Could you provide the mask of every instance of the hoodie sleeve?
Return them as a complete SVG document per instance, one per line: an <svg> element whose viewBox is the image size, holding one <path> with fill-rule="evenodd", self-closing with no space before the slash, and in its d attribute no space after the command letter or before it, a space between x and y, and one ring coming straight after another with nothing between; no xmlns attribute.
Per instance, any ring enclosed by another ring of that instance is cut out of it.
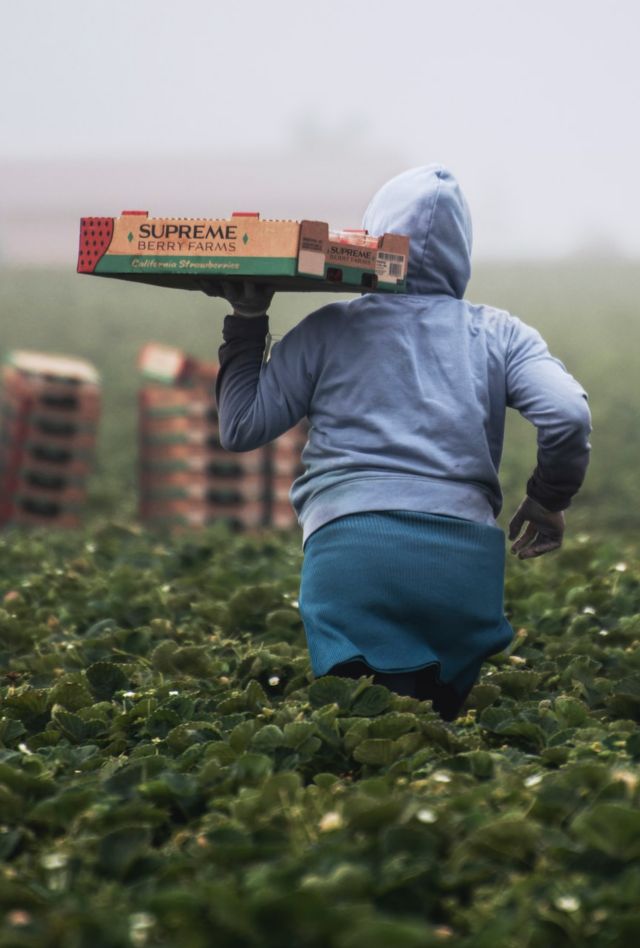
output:
<svg viewBox="0 0 640 948"><path fill-rule="evenodd" d="M583 482L589 462L591 422L586 393L576 380L569 374L562 363L551 355L546 344L538 332L514 317L512 330L507 348L506 369L507 404L520 413L537 428L537 465L527 484L527 494L550 511L559 511L567 508Z"/></svg>
<svg viewBox="0 0 640 948"><path fill-rule="evenodd" d="M219 370L216 385L221 444L226 450L237 451L252 450L270 442L292 427L308 414L314 382L314 367L308 364L306 337L305 320L284 336L274 347L269 362L263 362L268 328L268 316L247 318L229 315L225 318L223 330L223 343L219 350Z"/></svg>

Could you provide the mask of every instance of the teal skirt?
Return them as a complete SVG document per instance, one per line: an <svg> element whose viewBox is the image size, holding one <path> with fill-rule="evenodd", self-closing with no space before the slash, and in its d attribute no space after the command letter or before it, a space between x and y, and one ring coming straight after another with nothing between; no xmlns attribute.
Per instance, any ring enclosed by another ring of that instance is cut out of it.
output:
<svg viewBox="0 0 640 948"><path fill-rule="evenodd" d="M299 603L314 675L328 674L334 665L359 659L378 672L408 672L432 666L436 671L438 682L452 687L461 696L466 695L478 677L483 660L507 647L514 633L503 612L505 544L503 531L498 528L452 517L407 511L384 511L353 514L331 521L314 532L305 543Z"/></svg>

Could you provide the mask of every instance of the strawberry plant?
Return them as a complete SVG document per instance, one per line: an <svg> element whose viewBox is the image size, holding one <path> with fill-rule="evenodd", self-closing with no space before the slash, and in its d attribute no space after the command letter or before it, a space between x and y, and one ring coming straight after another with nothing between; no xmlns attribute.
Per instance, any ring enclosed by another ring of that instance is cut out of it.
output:
<svg viewBox="0 0 640 948"><path fill-rule="evenodd" d="M269 946L434 945L610 945L625 943L637 925L640 750L638 735L640 568L630 556L623 563L592 542L572 543L553 562L509 563L506 606L517 633L510 647L487 663L460 719L445 725L427 703L395 695L368 679L312 678L297 607L298 538L232 536L220 528L167 544L132 527L108 525L77 536L6 534L0 541L0 655L3 679L0 689L0 946L132 945Z"/></svg>

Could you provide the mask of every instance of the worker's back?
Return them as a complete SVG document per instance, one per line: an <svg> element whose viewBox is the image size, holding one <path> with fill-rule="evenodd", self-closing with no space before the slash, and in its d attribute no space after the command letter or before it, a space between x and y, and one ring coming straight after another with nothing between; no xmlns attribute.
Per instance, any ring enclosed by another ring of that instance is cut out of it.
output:
<svg viewBox="0 0 640 948"><path fill-rule="evenodd" d="M502 502L497 473L502 446L506 402L505 359L510 335L518 321L501 312L445 296L400 296L391 298L372 293L354 302L334 304L315 314L293 331L304 351L308 348L316 372L309 407L311 432L303 457L307 471L296 482L291 498L300 515L319 494L336 487L341 496L349 484L349 506L357 493L364 509L388 509L391 501L396 507L446 513L492 524ZM274 364L268 368L277 372L279 359L276 346Z"/></svg>
<svg viewBox="0 0 640 948"><path fill-rule="evenodd" d="M463 299L470 274L471 224L467 204L452 174L435 165L398 175L377 193L365 214L363 225L373 234L392 232L411 236L406 295L371 293L349 302L332 303L306 317L275 345L255 384L256 357L260 361L267 317L233 328L239 339L221 348L222 373L235 376L234 385L219 385L222 444L233 450L248 450L270 441L308 414L312 426L303 458L307 470L295 483L290 494L306 537L325 523L349 513L395 509L443 514L492 525L502 503L498 478L506 405L513 406L538 427L538 461L532 494L554 510L566 506L582 481L588 458L589 414L583 389L550 354L539 333L516 318L490 307L473 305Z"/></svg>

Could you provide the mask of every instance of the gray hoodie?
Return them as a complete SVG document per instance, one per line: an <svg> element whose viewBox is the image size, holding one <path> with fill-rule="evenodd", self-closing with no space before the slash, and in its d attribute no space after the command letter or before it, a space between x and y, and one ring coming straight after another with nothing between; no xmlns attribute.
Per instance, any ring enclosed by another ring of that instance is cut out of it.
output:
<svg viewBox="0 0 640 948"><path fill-rule="evenodd" d="M438 164L409 170L385 184L369 204L362 225L375 235L393 232L411 236L407 294L393 295L370 293L349 301L333 302L310 314L274 345L268 363L262 364L268 319L227 316L217 386L222 446L233 451L247 451L273 440L307 415L312 426L303 455L305 471L292 486L291 499L306 537L337 516L368 510L401 509L450 515L494 526L503 501L498 478L507 406L516 409L537 427L538 464L527 486L527 493L551 511L565 509L583 481L589 458L590 415L584 390L552 355L538 332L506 312L462 299L470 276L471 224L467 204L453 176Z"/></svg>

